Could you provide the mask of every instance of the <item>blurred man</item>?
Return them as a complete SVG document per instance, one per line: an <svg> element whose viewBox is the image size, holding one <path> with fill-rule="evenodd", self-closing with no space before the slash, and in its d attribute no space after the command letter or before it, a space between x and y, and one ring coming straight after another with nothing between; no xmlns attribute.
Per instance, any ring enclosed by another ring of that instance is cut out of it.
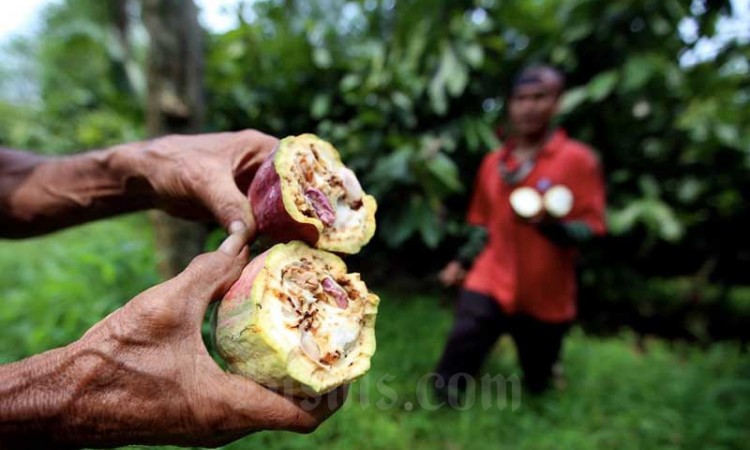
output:
<svg viewBox="0 0 750 450"><path fill-rule="evenodd" d="M438 375L435 386L439 394L450 401L466 386L466 375L474 376L499 337L508 332L514 339L524 376L524 386L531 392L542 392L549 384L560 353L562 340L576 314L576 291L575 270L576 246L605 232L605 191L599 164L593 152L583 144L568 137L564 131L551 127L564 87L563 75L551 66L535 66L523 70L514 81L509 103L509 116L513 134L502 148L487 155L480 166L467 218L473 230L467 242L440 274L441 281L447 286L463 284L458 300L454 324L436 371ZM531 188L541 196L553 186L563 186L573 194L572 210L557 220L545 211L521 217L510 204L511 193L522 187Z"/></svg>
<svg viewBox="0 0 750 450"><path fill-rule="evenodd" d="M344 403L345 393L340 389L314 401L294 399L271 391L247 379L222 371L209 355L201 339L201 326L209 302L221 297L238 278L248 259L248 243L254 238L256 229L249 203L244 193L259 165L278 143L274 137L252 131L186 136L170 136L67 157L51 158L0 148L0 238L33 236L96 219L149 208L160 208L180 217L219 222L230 234L217 251L196 257L186 270L173 279L145 291L95 325L75 343L0 367L0 448L54 448L111 447L130 444L162 444L217 446L258 430L277 429L311 431Z"/></svg>

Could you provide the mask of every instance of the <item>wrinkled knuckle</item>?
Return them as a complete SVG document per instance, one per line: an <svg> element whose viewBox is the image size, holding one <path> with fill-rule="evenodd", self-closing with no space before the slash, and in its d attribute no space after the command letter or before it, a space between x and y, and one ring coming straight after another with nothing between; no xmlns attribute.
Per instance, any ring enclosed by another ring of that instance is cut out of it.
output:
<svg viewBox="0 0 750 450"><path fill-rule="evenodd" d="M247 139L252 139L262 134L258 131L254 129L245 129L237 132L236 136L240 138Z"/></svg>
<svg viewBox="0 0 750 450"><path fill-rule="evenodd" d="M226 201L217 208L217 214L221 220L222 219L226 221L233 220L242 220L246 225L249 220L250 210L249 205L246 209L243 203Z"/></svg>
<svg viewBox="0 0 750 450"><path fill-rule="evenodd" d="M263 151L268 152L278 144L279 140L275 137L253 129L249 129L238 132L238 136L243 145L252 144L256 148L258 148ZM246 149L249 147L243 147Z"/></svg>

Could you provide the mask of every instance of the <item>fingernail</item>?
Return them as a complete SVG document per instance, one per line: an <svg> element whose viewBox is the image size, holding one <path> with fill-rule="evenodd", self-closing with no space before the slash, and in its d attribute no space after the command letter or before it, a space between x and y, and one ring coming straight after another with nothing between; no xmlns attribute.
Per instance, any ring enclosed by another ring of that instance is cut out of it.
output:
<svg viewBox="0 0 750 450"><path fill-rule="evenodd" d="M231 234L235 234L243 232L246 228L246 225L241 221L238 220L236 221L231 222L228 228L228 232Z"/></svg>
<svg viewBox="0 0 750 450"><path fill-rule="evenodd" d="M235 256L238 255L246 243L246 237L244 233L237 232L230 235L223 241L218 250L219 251L231 256Z"/></svg>

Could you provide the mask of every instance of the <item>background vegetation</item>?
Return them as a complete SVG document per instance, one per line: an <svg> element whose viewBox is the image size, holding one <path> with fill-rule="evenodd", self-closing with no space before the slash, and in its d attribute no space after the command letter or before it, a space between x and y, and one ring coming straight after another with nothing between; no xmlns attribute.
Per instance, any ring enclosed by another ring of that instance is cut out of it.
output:
<svg viewBox="0 0 750 450"><path fill-rule="evenodd" d="M367 0L255 0L237 9L238 26L226 32L204 36L208 131L255 127L279 136L312 131L335 143L379 202L379 231L372 245L350 262L385 293L379 327L380 348L369 380L391 372L400 401L413 401L415 377L433 366L450 321L449 296L434 289L434 272L452 255L464 232L462 220L478 162L504 138L505 95L514 72L531 61L552 62L567 72L569 85L559 121L571 134L597 148L607 173L611 236L585 249L582 263L581 324L570 339L565 358L571 382L567 391L528 401L518 411L404 411L403 404L379 413L354 401L311 438L276 433L253 436L231 448L291 448L325 445L334 448L560 448L739 448L748 441L750 364L745 348L750 327L750 214L744 199L749 196L750 140L750 45L740 36L717 33L717 22L732 13L728 1L635 0L631 1ZM58 155L144 137L146 36L137 0L64 0L47 8L39 34L7 45L0 75L0 144ZM157 281L149 221L137 215L24 242L0 242L1 362L9 362L73 340L109 311ZM502 342L490 370L515 371L511 347ZM711 55L695 50L709 38L715 43ZM645 336L656 334L679 341L664 341Z"/></svg>

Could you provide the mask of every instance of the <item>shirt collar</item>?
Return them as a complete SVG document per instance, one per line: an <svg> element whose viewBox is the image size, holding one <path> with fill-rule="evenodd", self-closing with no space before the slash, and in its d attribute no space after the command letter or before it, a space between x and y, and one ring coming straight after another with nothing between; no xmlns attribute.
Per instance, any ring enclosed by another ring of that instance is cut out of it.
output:
<svg viewBox="0 0 750 450"><path fill-rule="evenodd" d="M564 142L568 139L567 134L562 128L556 128L551 131L549 136L538 154L538 157L543 157L550 156L563 147ZM511 138L506 141L505 148L505 152L512 152L516 145L517 141L515 138Z"/></svg>

